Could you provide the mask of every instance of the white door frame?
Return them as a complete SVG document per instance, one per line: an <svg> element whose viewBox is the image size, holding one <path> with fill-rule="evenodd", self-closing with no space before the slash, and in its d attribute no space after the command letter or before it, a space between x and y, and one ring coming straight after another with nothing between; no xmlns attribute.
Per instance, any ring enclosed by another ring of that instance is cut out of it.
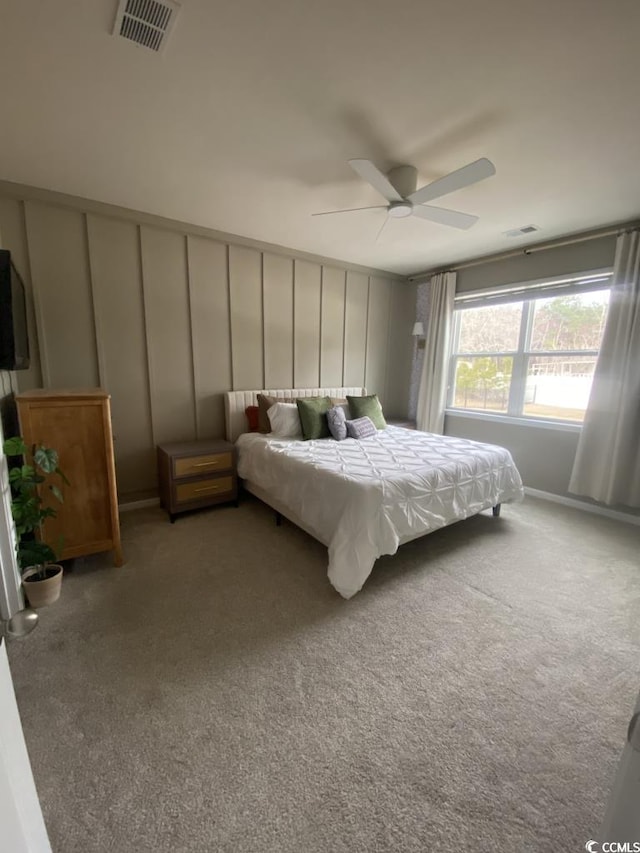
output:
<svg viewBox="0 0 640 853"><path fill-rule="evenodd" d="M11 509L11 493L8 475L8 464L2 448L4 441L4 432L0 418L0 620L8 621L25 606L24 597L21 586L21 579L15 551L16 535ZM2 237L0 233L0 248L2 245ZM13 377L10 385L13 387Z"/></svg>
<svg viewBox="0 0 640 853"><path fill-rule="evenodd" d="M35 785L21 725L6 652L4 640L0 636L0 849L14 853L52 853Z"/></svg>
<svg viewBox="0 0 640 853"><path fill-rule="evenodd" d="M5 621L10 620L16 613L24 608L24 600L15 549L15 528L11 512L11 494L9 481L7 460L2 450L4 436L1 421L0 423L0 618Z"/></svg>

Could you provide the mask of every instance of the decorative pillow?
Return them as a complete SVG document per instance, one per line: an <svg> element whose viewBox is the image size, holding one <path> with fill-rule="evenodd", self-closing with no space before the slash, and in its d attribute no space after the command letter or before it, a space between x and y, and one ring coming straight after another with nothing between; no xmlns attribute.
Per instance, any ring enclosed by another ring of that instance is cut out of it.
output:
<svg viewBox="0 0 640 853"><path fill-rule="evenodd" d="M277 437L302 439L302 435L301 424L298 409L295 403L276 403L268 409L268 417L271 427L271 434Z"/></svg>
<svg viewBox="0 0 640 853"><path fill-rule="evenodd" d="M346 424L347 420L344 406L336 405L329 409L326 414L327 422L329 430L333 438L338 441L346 439L347 435L347 429Z"/></svg>
<svg viewBox="0 0 640 853"><path fill-rule="evenodd" d="M278 398L263 394L258 394L257 399L259 412L258 419L258 431L262 433L269 433L271 430L271 425L267 413L270 407L276 403L284 403L293 404L296 400L285 398Z"/></svg>
<svg viewBox="0 0 640 853"><path fill-rule="evenodd" d="M377 429L385 429L387 426L377 394L357 397L353 396L347 397L352 418L357 419L364 417L369 417Z"/></svg>
<svg viewBox="0 0 640 853"><path fill-rule="evenodd" d="M250 432L257 432L259 425L259 410L258 406L248 406L245 410L245 414L247 418L247 422L248 426Z"/></svg>
<svg viewBox="0 0 640 853"><path fill-rule="evenodd" d="M304 398L298 398L296 402L298 408L302 430L304 440L309 440L329 437L330 434L327 422L326 413L331 406L331 401L329 396L324 397Z"/></svg>
<svg viewBox="0 0 640 853"><path fill-rule="evenodd" d="M369 417L365 416L355 419L346 421L346 428L348 436L355 439L361 439L373 436L377 434L377 428Z"/></svg>

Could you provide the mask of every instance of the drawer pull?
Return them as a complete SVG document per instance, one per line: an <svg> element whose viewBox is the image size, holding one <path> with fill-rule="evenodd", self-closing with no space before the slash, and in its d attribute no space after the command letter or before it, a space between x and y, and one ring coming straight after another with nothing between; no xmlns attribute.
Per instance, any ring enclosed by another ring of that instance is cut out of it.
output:
<svg viewBox="0 0 640 853"><path fill-rule="evenodd" d="M210 486L193 489L195 493L202 492L215 491L221 488L217 485L212 485L214 486Z"/></svg>
<svg viewBox="0 0 640 853"><path fill-rule="evenodd" d="M233 470L233 457L231 453L228 453L213 453L197 456L176 458L173 462L173 476L176 478L181 478L189 476L195 473L207 473L215 469L226 470Z"/></svg>

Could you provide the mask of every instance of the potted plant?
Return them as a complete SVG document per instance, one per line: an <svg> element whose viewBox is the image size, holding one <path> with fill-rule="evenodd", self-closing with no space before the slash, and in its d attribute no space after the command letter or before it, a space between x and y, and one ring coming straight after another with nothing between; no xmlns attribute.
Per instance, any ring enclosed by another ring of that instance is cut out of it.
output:
<svg viewBox="0 0 640 853"><path fill-rule="evenodd" d="M9 467L9 479L12 490L12 512L17 534L17 560L22 573L23 586L31 607L39 607L55 602L60 596L63 567L55 563L56 553L43 537L45 520L56 516L56 510L44 502L41 491L45 486L57 501L62 502L64 498L59 487L52 479L57 478L68 485L68 481L58 466L58 453L53 449L35 445L31 448L27 447L20 436L5 440L3 447L6 457L23 457L22 463Z"/></svg>

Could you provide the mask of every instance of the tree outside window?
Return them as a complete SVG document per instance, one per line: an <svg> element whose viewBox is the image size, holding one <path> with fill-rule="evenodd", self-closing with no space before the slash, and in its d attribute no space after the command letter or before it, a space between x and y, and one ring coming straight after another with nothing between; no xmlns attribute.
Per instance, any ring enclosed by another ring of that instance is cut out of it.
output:
<svg viewBox="0 0 640 853"><path fill-rule="evenodd" d="M530 299L456 310L449 401L450 408L500 413L520 417L531 417L579 422L583 420L606 319L609 288L596 291Z"/></svg>

